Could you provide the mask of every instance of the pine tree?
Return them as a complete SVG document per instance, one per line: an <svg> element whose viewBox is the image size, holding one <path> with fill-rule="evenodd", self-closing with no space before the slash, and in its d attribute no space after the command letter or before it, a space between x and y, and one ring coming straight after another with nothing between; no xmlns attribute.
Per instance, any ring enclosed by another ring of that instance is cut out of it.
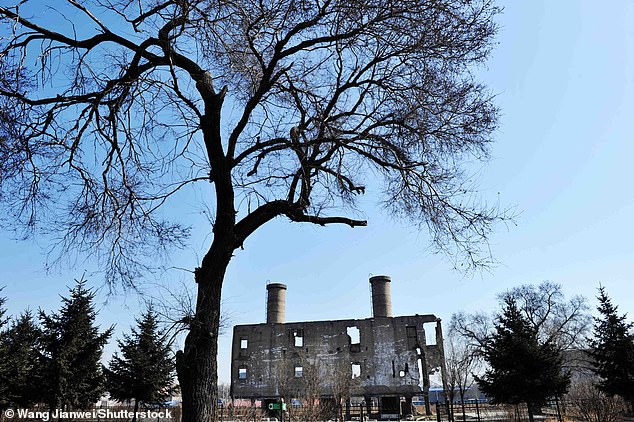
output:
<svg viewBox="0 0 634 422"><path fill-rule="evenodd" d="M94 306L94 292L85 288L85 280L80 280L70 291L70 297L62 297L62 306L58 314L47 315L41 310L43 358L43 376L42 389L45 401L50 408L73 409L85 409L93 405L104 392L104 378L100 361L104 345L112 334L113 326L101 334L95 323L97 313Z"/></svg>
<svg viewBox="0 0 634 422"><path fill-rule="evenodd" d="M0 412L3 412L8 406L8 386L2 381L6 378L6 374L9 368L6 357L7 355L5 344L5 334L2 329L6 322L4 316L6 312L4 305L6 301L6 298L0 296Z"/></svg>
<svg viewBox="0 0 634 422"><path fill-rule="evenodd" d="M618 315L617 306L613 305L604 288L600 286L598 299L599 303L597 309L601 315L595 319L594 330L594 338L590 339L591 353L596 374L602 379L598 385L599 389L610 396L619 395L629 402L632 411L634 411L634 337L631 332L633 324L626 322L626 315Z"/></svg>
<svg viewBox="0 0 634 422"><path fill-rule="evenodd" d="M27 408L38 402L40 397L40 387L37 381L40 373L40 361L39 344L41 332L35 323L30 312L26 310L20 317L13 321L7 331L3 333L1 341L2 345L0 354L4 367L0 374L0 383L4 390L4 400L7 405L20 408Z"/></svg>
<svg viewBox="0 0 634 422"><path fill-rule="evenodd" d="M6 297L0 297L0 331L6 323L7 321L4 316L6 314L6 310L4 307L6 301ZM2 291L4 287L0 289L0 291Z"/></svg>
<svg viewBox="0 0 634 422"><path fill-rule="evenodd" d="M106 370L107 380L107 388L111 396L120 402L135 400L135 414L140 404L149 405L158 405L168 400L174 390L175 365L172 354L170 342L167 340L166 331L159 328L156 313L150 305L141 318L137 320L137 328L133 328L131 335L124 335L123 340L118 341L121 354L115 353Z"/></svg>
<svg viewBox="0 0 634 422"><path fill-rule="evenodd" d="M533 421L533 415L545 402L550 397L562 395L566 392L570 382L570 375L562 372L562 358L555 345L548 342L540 343L537 331L522 314L513 298L507 296L504 308L495 325L495 332L486 342L483 350L484 358L490 367L482 377L475 377L480 389L496 403L504 403L513 404L526 403L530 420Z"/></svg>

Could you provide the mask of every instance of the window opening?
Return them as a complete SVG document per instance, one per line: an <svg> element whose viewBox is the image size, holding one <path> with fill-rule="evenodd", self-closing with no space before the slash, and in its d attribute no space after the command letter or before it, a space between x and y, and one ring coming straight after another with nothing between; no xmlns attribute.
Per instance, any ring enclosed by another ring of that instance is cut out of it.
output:
<svg viewBox="0 0 634 422"><path fill-rule="evenodd" d="M419 381L419 386L423 389L426 383L423 374L423 360L420 358L418 358L417 361L417 366Z"/></svg>
<svg viewBox="0 0 634 422"><path fill-rule="evenodd" d="M347 327L347 333L350 338L350 343L353 344L359 344L360 342L360 333L359 329L355 326L349 326L351 327Z"/></svg>
<svg viewBox="0 0 634 422"><path fill-rule="evenodd" d="M406 329L406 334L408 338L415 338L417 337L416 328L417 327L411 326L407 326Z"/></svg>
<svg viewBox="0 0 634 422"><path fill-rule="evenodd" d="M247 377L247 369L245 368L239 368L239 374L238 378L241 379L246 379Z"/></svg>
<svg viewBox="0 0 634 422"><path fill-rule="evenodd" d="M352 363L351 368L352 375L352 379L354 379L360 376L361 374L361 365L358 363Z"/></svg>
<svg viewBox="0 0 634 422"><path fill-rule="evenodd" d="M436 323L425 323L423 326L424 334L425 332L425 337L426 345L435 345L437 344L436 333Z"/></svg>
<svg viewBox="0 0 634 422"><path fill-rule="evenodd" d="M407 326L406 329L407 345L408 349L412 350L413 349L417 347L418 341L417 331L415 326Z"/></svg>
<svg viewBox="0 0 634 422"><path fill-rule="evenodd" d="M294 376L297 377L303 377L303 367L301 366L295 366L294 372Z"/></svg>
<svg viewBox="0 0 634 422"><path fill-rule="evenodd" d="M248 339L244 338L241 338L240 341L240 348L243 349L247 349L248 343Z"/></svg>
<svg viewBox="0 0 634 422"><path fill-rule="evenodd" d="M293 332L294 340L294 345L297 347L303 347L304 341L303 342L304 337L303 330L296 330Z"/></svg>

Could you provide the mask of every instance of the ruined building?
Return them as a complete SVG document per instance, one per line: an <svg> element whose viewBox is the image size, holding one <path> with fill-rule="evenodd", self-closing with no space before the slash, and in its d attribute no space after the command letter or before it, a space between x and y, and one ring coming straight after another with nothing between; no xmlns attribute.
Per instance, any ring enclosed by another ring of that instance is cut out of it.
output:
<svg viewBox="0 0 634 422"><path fill-rule="evenodd" d="M285 323L286 285L277 283L267 285L267 323L234 326L232 348L231 390L233 398L268 399L303 397L329 398L354 397L363 398L368 405L373 401L379 405L381 416L386 418L395 414L410 414L413 396L429 397L430 374L444 374L441 320L432 315L393 316L390 289L391 279L386 276L371 277L373 318ZM435 344L427 344L426 338L434 338L424 331L432 330L435 335ZM400 405L401 397L405 398L404 406Z"/></svg>

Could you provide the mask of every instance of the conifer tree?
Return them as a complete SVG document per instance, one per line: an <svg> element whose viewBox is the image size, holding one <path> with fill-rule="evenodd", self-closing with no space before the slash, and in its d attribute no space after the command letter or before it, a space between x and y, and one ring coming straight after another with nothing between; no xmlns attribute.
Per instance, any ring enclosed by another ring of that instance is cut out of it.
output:
<svg viewBox="0 0 634 422"><path fill-rule="evenodd" d="M115 353L106 370L107 380L107 388L111 397L119 401L135 401L135 417L140 404L149 405L158 405L167 401L174 391L175 364L171 349L171 344L167 338L166 331L159 328L156 314L152 306L148 306L147 310L137 322L137 328L132 328L132 333L124 336L123 340L118 341L121 355Z"/></svg>
<svg viewBox="0 0 634 422"><path fill-rule="evenodd" d="M633 324L626 322L626 314L619 316L617 311L618 307L613 305L604 288L600 286L598 298L599 304L597 308L601 316L595 318L594 331L594 338L590 339L591 353L596 374L602 379L598 385L599 389L610 396L618 395L627 400L632 411L634 411L634 337L631 332Z"/></svg>
<svg viewBox="0 0 634 422"><path fill-rule="evenodd" d="M5 334L2 329L6 322L4 318L6 311L4 305L6 298L0 296L0 412L2 412L7 408L8 404L8 389L6 384L2 382L7 370L8 370L8 365L6 361L6 350L5 346L4 341Z"/></svg>
<svg viewBox="0 0 634 422"><path fill-rule="evenodd" d="M6 314L6 310L4 307L6 301L6 297L0 297L0 331L6 323L7 321L4 316ZM2 289L4 288L0 288L0 292Z"/></svg>
<svg viewBox="0 0 634 422"><path fill-rule="evenodd" d="M483 349L484 360L491 366L482 377L475 377L480 389L496 403L504 403L513 404L526 403L530 421L532 422L534 414L545 402L549 397L560 396L566 392L570 382L570 374L562 372L562 358L555 345L548 342L540 343L537 331L521 313L514 298L506 297L504 307L495 324L495 332L486 342Z"/></svg>
<svg viewBox="0 0 634 422"><path fill-rule="evenodd" d="M51 408L68 409L85 409L94 404L104 392L104 377L100 361L103 349L113 330L113 326L101 333L95 324L96 312L94 304L94 293L85 287L85 280L80 280L70 291L70 297L62 297L62 306L59 313L48 315L41 311L40 318L42 324L43 370L42 390L44 395L44 400Z"/></svg>
<svg viewBox="0 0 634 422"><path fill-rule="evenodd" d="M0 359L4 368L0 373L0 382L4 395L2 399L6 405L21 408L27 408L38 402L40 395L40 389L39 382L36 382L40 373L40 361L39 344L41 332L34 321L30 311L26 311L18 318L13 320L8 330L3 333L0 342Z"/></svg>

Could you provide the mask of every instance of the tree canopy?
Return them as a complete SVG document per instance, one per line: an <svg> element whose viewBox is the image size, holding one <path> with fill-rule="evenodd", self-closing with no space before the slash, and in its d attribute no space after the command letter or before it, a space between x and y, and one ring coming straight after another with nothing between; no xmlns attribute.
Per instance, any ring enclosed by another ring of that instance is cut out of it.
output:
<svg viewBox="0 0 634 422"><path fill-rule="evenodd" d="M6 323L7 321L5 317L6 311L5 307L4 306L6 301L6 297L0 297L0 329L2 329ZM0 288L1 292L3 288Z"/></svg>
<svg viewBox="0 0 634 422"><path fill-rule="evenodd" d="M160 329L154 309L150 306L137 322L137 327L132 329L132 333L118 341L119 349L121 354L115 353L110 362L106 371L107 389L111 397L121 402L135 400L135 413L140 405L160 405L169 400L174 392L175 378L175 366L173 354L166 330Z"/></svg>
<svg viewBox="0 0 634 422"><path fill-rule="evenodd" d="M7 352L5 347L3 343L3 339L5 338L6 334L3 330L4 325L6 324L6 320L4 317L6 310L4 307L5 301L6 303L6 298L0 296L0 411L3 411L8 405L8 387L5 383L1 382L4 375L8 372L9 366L5 357Z"/></svg>
<svg viewBox="0 0 634 422"><path fill-rule="evenodd" d="M493 18L499 10L491 0L377 1L342 0L217 1L207 0L142 0L82 1L68 0L41 14L41 2L23 1L0 9L0 189L6 227L26 228L28 233L51 232L59 240L53 244L63 255L73 250L98 256L109 280L132 285L162 250L183 245L190 231L186 222L172 220L164 208L177 203L179 195L196 185L212 223L210 245L194 275L198 291L195 317L188 319L190 331L177 363L185 421L213 419L217 372L215 363L222 285L229 260L255 230L278 216L296 222L366 226L354 210L357 198L368 190L382 194L383 204L390 212L428 228L434 245L468 267L487 265L490 257L486 243L492 224L505 215L482 202L464 163L486 159L499 114L487 89L475 79L472 69L484 62L491 49L496 28Z"/></svg>
<svg viewBox="0 0 634 422"><path fill-rule="evenodd" d="M599 287L598 305L599 317L595 318L594 331L594 337L590 339L591 353L596 374L601 378L598 384L600 390L610 396L619 395L629 402L631 410L634 410L634 336L632 332L633 323L628 323L625 315L619 315L617 306L613 304L604 287Z"/></svg>
<svg viewBox="0 0 634 422"><path fill-rule="evenodd" d="M578 295L568 298L564 296L561 285L546 280L538 285L526 284L513 288L497 296L502 305L512 298L525 319L537 333L541 343L551 343L560 350L583 349L586 345L586 335L589 329L591 319L586 299L582 296ZM493 332L492 322L492 314L481 313L473 314L458 313L452 316L451 329L470 340L473 347L482 346ZM575 365L575 362L566 362L566 365Z"/></svg>
<svg viewBox="0 0 634 422"><path fill-rule="evenodd" d="M457 248L474 265L483 257L475 252L496 215L493 210L479 207L469 179L462 180L461 159L486 157L498 114L490 94L471 76L469 68L482 62L490 50L495 27L491 17L498 11L489 1L396 2L314 1L251 2L169 1L158 3L126 0L110 2L62 2L51 15L64 15L65 19L38 19L31 1L0 9L2 22L0 100L0 169L3 198L11 225L18 221L31 228L41 220L63 235L62 250L100 251L113 275L132 282L146 263L140 259L172 243L181 244L188 233L186 225L170 222L154 212L184 187L197 183L217 189L241 218L231 245L239 247L254 229L278 215L293 221L365 225L365 221L326 214L347 205L365 191L368 170L382 177L385 206L429 227L439 248ZM221 113L225 97L234 111ZM222 203L207 200L212 211Z"/></svg>
<svg viewBox="0 0 634 422"><path fill-rule="evenodd" d="M86 409L95 404L104 392L104 378L101 368L101 359L103 348L113 331L113 326L101 333L95 324L96 312L93 301L95 293L85 288L85 281L79 281L70 291L70 297L62 297L62 306L58 313L47 314L41 311L40 316L42 327L42 350L41 383L39 387L45 403L52 409Z"/></svg>
<svg viewBox="0 0 634 422"><path fill-rule="evenodd" d="M483 356L489 367L481 377L476 376L476 381L483 392L496 403L527 404L529 417L532 422L535 411L549 398L563 395L567 390L570 383L570 374L562 371L562 356L555 344L549 341L540 342L537 330L521 312L514 298L506 297L502 313L498 316L495 326L495 333L485 342Z"/></svg>
<svg viewBox="0 0 634 422"><path fill-rule="evenodd" d="M7 330L0 335L0 409L10 406L21 408L28 408L39 401L42 397L40 379L40 340L41 332L30 312L26 311L17 318L12 320Z"/></svg>

